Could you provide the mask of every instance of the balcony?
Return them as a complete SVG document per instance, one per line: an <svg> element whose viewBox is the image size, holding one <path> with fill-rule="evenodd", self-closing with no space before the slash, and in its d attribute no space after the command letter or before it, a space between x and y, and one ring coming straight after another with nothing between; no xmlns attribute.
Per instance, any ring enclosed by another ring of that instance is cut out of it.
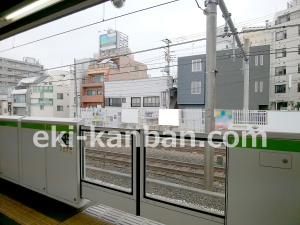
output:
<svg viewBox="0 0 300 225"><path fill-rule="evenodd" d="M103 103L104 101L104 96L102 95L83 95L82 98L82 102L89 103L87 102L92 102Z"/></svg>
<svg viewBox="0 0 300 225"><path fill-rule="evenodd" d="M117 63L112 62L108 62L106 63L102 63L94 65L89 65L88 69L90 70L91 69L106 68L111 68L118 69L118 67Z"/></svg>

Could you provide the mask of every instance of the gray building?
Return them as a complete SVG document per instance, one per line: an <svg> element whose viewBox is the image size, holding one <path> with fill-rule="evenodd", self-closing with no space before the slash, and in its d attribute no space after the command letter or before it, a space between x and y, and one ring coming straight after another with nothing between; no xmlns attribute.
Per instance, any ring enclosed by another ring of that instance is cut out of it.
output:
<svg viewBox="0 0 300 225"><path fill-rule="evenodd" d="M29 77L41 76L45 73L43 71L44 67L37 61L33 58L28 57L24 57L22 61L4 58L0 57L0 86L16 86L21 79Z"/></svg>
<svg viewBox="0 0 300 225"><path fill-rule="evenodd" d="M234 63L230 55L232 55L232 50L223 50L217 52L217 64L216 85L216 109L243 109L243 87L244 83L243 70L243 58L236 58ZM205 68L206 60L205 55L196 55L192 56L182 57L178 58L178 104L180 109L189 108L205 108ZM256 110L269 109L269 87L270 65L270 47L269 45L250 47L250 79L249 90L249 109Z"/></svg>

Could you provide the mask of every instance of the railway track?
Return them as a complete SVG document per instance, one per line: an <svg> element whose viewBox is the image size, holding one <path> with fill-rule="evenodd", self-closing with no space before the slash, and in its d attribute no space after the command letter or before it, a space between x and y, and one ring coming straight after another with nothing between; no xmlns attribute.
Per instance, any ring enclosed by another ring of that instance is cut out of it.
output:
<svg viewBox="0 0 300 225"><path fill-rule="evenodd" d="M204 176L203 171L204 165L197 164L177 161L168 160L149 157L147 157L147 171L160 175L171 174L174 176L182 176L196 178L203 178ZM90 160L97 161L102 161L103 163L107 163L111 164L116 167L130 167L132 162L131 161L131 155L122 153L118 153L91 149L86 148L86 158ZM215 181L225 182L224 176L214 176ZM222 174L226 173L224 168L215 167L215 171Z"/></svg>

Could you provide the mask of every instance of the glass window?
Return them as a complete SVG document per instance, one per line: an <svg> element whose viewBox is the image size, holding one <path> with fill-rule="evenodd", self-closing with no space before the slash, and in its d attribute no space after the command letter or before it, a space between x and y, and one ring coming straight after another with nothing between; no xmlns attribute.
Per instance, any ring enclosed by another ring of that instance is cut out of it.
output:
<svg viewBox="0 0 300 225"><path fill-rule="evenodd" d="M298 73L300 73L300 62L298 65Z"/></svg>
<svg viewBox="0 0 300 225"><path fill-rule="evenodd" d="M276 58L279 58L286 57L286 49L284 48L282 49L277 49L276 52Z"/></svg>
<svg viewBox="0 0 300 225"><path fill-rule="evenodd" d="M126 98L122 98L122 103L126 103Z"/></svg>
<svg viewBox="0 0 300 225"><path fill-rule="evenodd" d="M298 92L300 92L300 83L298 83Z"/></svg>
<svg viewBox="0 0 300 225"><path fill-rule="evenodd" d="M131 100L131 107L141 107L141 97L132 97Z"/></svg>
<svg viewBox="0 0 300 225"><path fill-rule="evenodd" d="M63 93L57 93L57 99L63 99Z"/></svg>
<svg viewBox="0 0 300 225"><path fill-rule="evenodd" d="M191 94L201 94L201 82L192 82L191 85Z"/></svg>
<svg viewBox="0 0 300 225"><path fill-rule="evenodd" d="M143 100L143 106L146 107L159 107L160 105L160 100L159 96L154 96L156 97L144 97Z"/></svg>
<svg viewBox="0 0 300 225"><path fill-rule="evenodd" d="M263 81L260 81L260 92L263 92Z"/></svg>
<svg viewBox="0 0 300 225"><path fill-rule="evenodd" d="M279 16L276 22L276 24L279 24L284 23L290 21L290 15L288 14L280 17Z"/></svg>
<svg viewBox="0 0 300 225"><path fill-rule="evenodd" d="M136 66L134 67L135 71L139 71L139 67Z"/></svg>
<svg viewBox="0 0 300 225"><path fill-rule="evenodd" d="M44 92L40 92L40 98L44 98Z"/></svg>
<svg viewBox="0 0 300 225"><path fill-rule="evenodd" d="M276 67L275 70L275 76L286 75L286 66L282 66L280 67Z"/></svg>
<svg viewBox="0 0 300 225"><path fill-rule="evenodd" d="M300 45L298 45L298 54L300 54Z"/></svg>
<svg viewBox="0 0 300 225"><path fill-rule="evenodd" d="M283 85L275 85L275 93L286 93L286 85L285 84Z"/></svg>
<svg viewBox="0 0 300 225"><path fill-rule="evenodd" d="M44 105L40 105L40 110L44 110Z"/></svg>
<svg viewBox="0 0 300 225"><path fill-rule="evenodd" d="M195 59L197 60L192 60L192 72L201 72L202 70L202 68L201 59Z"/></svg>
<svg viewBox="0 0 300 225"><path fill-rule="evenodd" d="M20 95L14 95L14 102L17 103L26 103L26 95L24 94Z"/></svg>
<svg viewBox="0 0 300 225"><path fill-rule="evenodd" d="M121 98L105 98L105 105L108 106L116 107L120 107L122 106L122 102Z"/></svg>
<svg viewBox="0 0 300 225"><path fill-rule="evenodd" d="M281 32L277 32L276 35L276 41L277 41L281 40L286 39L286 31L279 31Z"/></svg>
<svg viewBox="0 0 300 225"><path fill-rule="evenodd" d="M255 81L255 92L258 92L258 81Z"/></svg>
<svg viewBox="0 0 300 225"><path fill-rule="evenodd" d="M57 109L57 111L63 111L63 106L59 106L58 104Z"/></svg>
<svg viewBox="0 0 300 225"><path fill-rule="evenodd" d="M103 95L103 90L101 89L97 91L98 96L99 95Z"/></svg>
<svg viewBox="0 0 300 225"><path fill-rule="evenodd" d="M255 66L258 66L258 56L259 55L255 56Z"/></svg>
<svg viewBox="0 0 300 225"><path fill-rule="evenodd" d="M106 80L104 78L104 74L102 75L97 75L93 76L93 83L102 83Z"/></svg>
<svg viewBox="0 0 300 225"><path fill-rule="evenodd" d="M263 55L260 55L260 65L263 65Z"/></svg>
<svg viewBox="0 0 300 225"><path fill-rule="evenodd" d="M95 95L95 90L87 90L87 95Z"/></svg>

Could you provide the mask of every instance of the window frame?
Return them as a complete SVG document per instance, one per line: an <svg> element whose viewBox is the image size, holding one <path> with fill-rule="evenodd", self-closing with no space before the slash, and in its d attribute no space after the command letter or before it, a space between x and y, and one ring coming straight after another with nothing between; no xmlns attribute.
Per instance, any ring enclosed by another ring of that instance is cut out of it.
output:
<svg viewBox="0 0 300 225"><path fill-rule="evenodd" d="M63 105L57 105L57 111L58 111L62 112L63 110Z"/></svg>
<svg viewBox="0 0 300 225"><path fill-rule="evenodd" d="M283 85L275 85L275 93L282 93L286 93L286 84L281 84ZM277 87L280 87L278 86L282 86L282 91L280 92L277 91ZM285 92L283 92L283 91L284 91Z"/></svg>
<svg viewBox="0 0 300 225"><path fill-rule="evenodd" d="M88 96L92 96L96 95L96 90L88 89L87 90L86 95ZM88 94L92 92L94 94Z"/></svg>
<svg viewBox="0 0 300 225"><path fill-rule="evenodd" d="M260 55L260 64L262 67L263 64L264 59L263 61L264 58L264 55Z"/></svg>
<svg viewBox="0 0 300 225"><path fill-rule="evenodd" d="M143 107L160 107L160 96L146 96L148 97L143 97ZM152 103L152 99L155 98L155 103ZM151 99L151 103L148 102L149 99Z"/></svg>
<svg viewBox="0 0 300 225"><path fill-rule="evenodd" d="M278 66L280 67L275 67L275 76L282 76L287 74L286 71L286 66ZM282 70L282 74L279 74L278 71L281 67L282 68L281 72Z"/></svg>
<svg viewBox="0 0 300 225"><path fill-rule="evenodd" d="M255 66L258 66L258 60L259 62L258 58L258 55L256 55L255 58Z"/></svg>
<svg viewBox="0 0 300 225"><path fill-rule="evenodd" d="M285 30L277 32L276 32L275 36L276 34L276 41L278 41L283 40L287 38L287 35ZM279 34L282 33L282 37L278 38L278 34Z"/></svg>
<svg viewBox="0 0 300 225"><path fill-rule="evenodd" d="M283 49L276 49L275 59L276 58L282 58L286 57L286 48L281 48ZM278 56L279 53L282 53L282 56Z"/></svg>
<svg viewBox="0 0 300 225"><path fill-rule="evenodd" d="M258 81L255 81L255 90L254 90L257 94L258 90Z"/></svg>
<svg viewBox="0 0 300 225"><path fill-rule="evenodd" d="M131 97L131 107L141 107L141 97ZM139 102L135 102L132 100L139 100Z"/></svg>
<svg viewBox="0 0 300 225"><path fill-rule="evenodd" d="M298 83L298 92L300 92L300 83Z"/></svg>
<svg viewBox="0 0 300 225"><path fill-rule="evenodd" d="M191 83L191 94L201 94L201 81L194 81L192 82ZM196 83L197 84L199 85L197 87ZM196 88L195 86L196 85Z"/></svg>
<svg viewBox="0 0 300 225"><path fill-rule="evenodd" d="M263 81L260 81L260 86L259 84L260 92L263 92Z"/></svg>
<svg viewBox="0 0 300 225"><path fill-rule="evenodd" d="M40 105L40 110L44 110L44 105Z"/></svg>
<svg viewBox="0 0 300 225"><path fill-rule="evenodd" d="M192 61L192 72L202 72L202 59L195 59L193 60ZM199 68L198 70L197 65L199 62ZM196 65L195 71L194 69L194 65Z"/></svg>
<svg viewBox="0 0 300 225"><path fill-rule="evenodd" d="M57 93L57 99L61 100L64 99L63 97L63 93ZM60 99L59 95L61 95L62 97Z"/></svg>

